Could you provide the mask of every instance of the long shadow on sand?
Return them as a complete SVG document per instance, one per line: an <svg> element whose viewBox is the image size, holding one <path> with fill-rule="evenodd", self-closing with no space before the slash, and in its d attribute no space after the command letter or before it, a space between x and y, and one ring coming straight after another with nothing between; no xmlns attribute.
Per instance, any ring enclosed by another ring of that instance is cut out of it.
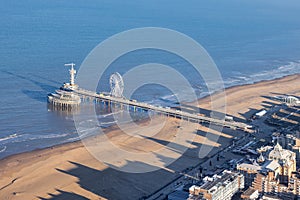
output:
<svg viewBox="0 0 300 200"><path fill-rule="evenodd" d="M146 198L160 189L170 184L179 177L182 176L179 172L186 172L192 167L204 162L208 158L200 159L198 155L199 149L204 145L210 146L209 145L196 142L190 141L194 146L186 151L181 157L164 169L160 169L154 172L142 173L127 173L116 170L112 168L107 168L103 170L98 170L82 164L70 161L75 167L67 171L60 169L56 169L57 171L77 178L78 179L77 183L84 189L100 197L103 197L109 199L144 199ZM72 199L78 200L86 198L76 194L76 191L69 193L71 192L57 191L61 194L56 195L52 194L50 199ZM221 148L224 144L228 145L234 136L243 133L238 131L233 131L229 129L223 129L227 136L231 133L231 137L226 137L220 136L219 141ZM160 144L164 146L170 142L161 139L151 138L144 138ZM154 153L163 162L168 162L170 158ZM127 161L127 165L134 164L149 166L148 164L129 161ZM208 156L211 156L218 152L216 147ZM203 131L198 131L194 134L206 136ZM174 146L177 147L181 150L181 146ZM171 150L176 151L176 148Z"/></svg>
<svg viewBox="0 0 300 200"><path fill-rule="evenodd" d="M84 189L94 194L104 198L111 199L141 199L145 198L152 192L158 189L163 184L169 183L165 180L169 180L175 176L174 174L170 172L163 169L154 172L146 173L127 173L115 170L111 168L107 168L101 171L78 163L69 161L71 163L75 166L73 169L66 171L59 169L55 169L62 173L70 175L78 178L78 184ZM60 190L56 190L61 194L55 195L50 193L51 197L47 199L57 200L64 199L81 200L86 198L79 195L74 190L74 193L66 192ZM159 180L159 185L158 183L154 180ZM45 198L40 198L41 200L45 200ZM165 179L160 178L165 176Z"/></svg>
<svg viewBox="0 0 300 200"><path fill-rule="evenodd" d="M67 171L60 169L55 169L64 174L78 178L77 184L82 188L100 197L103 197L109 199L131 199L144 199L161 188L172 183L176 179L181 176L180 172L186 172L189 168L197 166L208 158L199 158L199 152L202 146L206 146L211 147L211 151L206 153L208 156L212 156L218 152L218 148L221 148L229 144L234 137L240 134L246 134L241 131L233 131L229 129L224 129L223 135L219 135L216 141L211 141L220 144L217 146L212 146L208 143L204 143L210 140L215 140L215 137L210 136L216 133L213 129L208 135L205 131L196 131L195 134L207 139L201 143L203 141L187 141L192 144L192 148L190 148L177 160L165 168L153 172L143 173L127 173L111 168L107 168L103 170L98 170L82 164L70 161L75 167ZM76 194L76 190L74 193L66 192L60 190L58 195L52 195L50 199L81 199L86 198ZM211 111L204 109L200 109L196 107L188 105L185 105L190 112L199 112L209 116ZM146 140L150 140L164 146L168 145L170 143L164 140L150 137L148 138L145 137ZM159 158L161 162L168 162L171 158L154 153ZM130 161L127 161L127 165L135 164L153 167L148 164ZM179 153L178 149L182 149L182 146L176 144L179 146L174 145L175 148L170 150ZM235 118L235 120L244 121L243 119ZM221 112L220 115L225 116ZM70 198L69 195L74 195ZM203 126L209 126L204 124Z"/></svg>
<svg viewBox="0 0 300 200"><path fill-rule="evenodd" d="M82 196L72 192L67 192L62 190L56 189L57 192L59 192L59 194L47 194L52 197L49 199L58 200L87 200L89 199ZM36 198L39 198L41 200L47 200L46 198L38 197Z"/></svg>

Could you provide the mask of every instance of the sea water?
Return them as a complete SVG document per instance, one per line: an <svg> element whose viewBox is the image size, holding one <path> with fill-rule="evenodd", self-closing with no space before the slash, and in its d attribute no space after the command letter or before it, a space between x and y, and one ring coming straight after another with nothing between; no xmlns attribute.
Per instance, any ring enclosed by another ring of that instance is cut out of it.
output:
<svg viewBox="0 0 300 200"><path fill-rule="evenodd" d="M129 1L117 0L79 0L75 1L65 0L0 0L0 89L1 93L0 108L0 158L17 153L50 146L78 139L72 116L62 112L54 112L47 108L47 94L60 87L62 83L68 81L68 71L62 64L69 62L75 62L78 67L90 51L103 40L119 32L134 28L147 27L160 27L172 29L184 33L200 43L209 53L219 68L226 87L256 82L262 80L268 80L300 72L300 4L298 0L290 0L286 1L276 0L269 1L249 0L242 1L238 0L219 1L215 0L199 1L195 0L187 1L156 0L146 1L133 0ZM199 97L207 95L203 81L193 76L187 62L182 59L168 53L152 50L135 52L116 61L111 67L112 71L119 71L123 74L125 69L144 63L155 62L172 66L188 77ZM164 106L171 106L176 105L176 97L166 89L155 85L148 85L139 89L134 95L137 100ZM98 118L101 126L108 126L115 121L105 110L98 113ZM109 91L108 81L103 80L99 85L99 91ZM86 121L90 120L88 115Z"/></svg>

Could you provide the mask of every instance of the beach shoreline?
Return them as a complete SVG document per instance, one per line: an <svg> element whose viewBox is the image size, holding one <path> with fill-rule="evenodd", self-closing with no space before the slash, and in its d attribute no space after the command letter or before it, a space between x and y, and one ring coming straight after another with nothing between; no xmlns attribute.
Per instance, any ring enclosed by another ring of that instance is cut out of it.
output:
<svg viewBox="0 0 300 200"><path fill-rule="evenodd" d="M74 195L83 196L90 199L109 198L118 198L117 194L108 195L112 192L115 192L116 188L110 189L109 185L111 181L119 188L122 184L118 180L125 180L129 183L124 189L120 189L120 194L124 193L128 188L132 188L134 194L127 199L135 199L151 193L160 187L155 185L159 180L162 186L177 176L169 171L163 170L154 173L150 176L143 175L135 176L117 172L108 168L93 157L85 148L80 140L61 144L45 148L8 156L0 160L0 175L2 178L0 181L0 198L27 199L39 199L36 197L51 198L51 194L56 195L74 193ZM258 110L263 108L265 96L271 96L272 92L277 93L296 95L300 95L300 91L297 87L300 83L300 74L296 74L270 80L260 81L256 83L230 87L225 89L227 105L227 114L231 115L242 120L245 120ZM162 146L152 141L146 144L118 132L117 128L112 126L105 130L112 140L124 147L129 149L133 146L138 146L136 150L145 149L150 152L154 149ZM87 179L93 182L93 177L85 178L80 176L88 171L98 173L93 170L99 171L99 177L109 177L113 180L105 181L99 185L103 190L100 191L88 190L87 183L82 184L82 180ZM208 141L202 136L197 136L194 142L197 144L209 144L215 148L228 145L232 139L234 132L229 130L220 133L220 141ZM183 169L188 165L192 166L200 161L196 159L195 152L199 151L195 148L190 154L186 155L181 158L182 162L178 162L170 168L175 171ZM164 131L169 133L158 135L158 140L171 141L174 136L171 131L178 127L179 119L168 118ZM191 104L192 105L199 104L201 108L210 109L210 96L206 96ZM146 180L147 186L141 181L152 176L154 180ZM82 169L78 175L71 170ZM205 131L208 128L199 126L199 130ZM218 96L218 93L212 95Z"/></svg>
<svg viewBox="0 0 300 200"><path fill-rule="evenodd" d="M277 78L269 80L263 80L251 83L244 84L240 85L236 85L225 88L224 89L225 93L227 91L235 90L244 87L251 86L257 84L262 84L270 82L274 82L280 80L286 79L287 78L296 76L300 75L300 73L296 73L296 74L287 75ZM67 145L71 143L77 143L81 141L80 138L79 140L68 142L57 144L52 146L34 149L30 151L23 152L10 155L7 156L0 159L0 163L4 160L5 160L20 154L24 154L33 152L45 150L50 149L57 148L63 145ZM218 91L211 94L206 95L200 98L195 102L184 102L187 104L192 105L199 104L204 101L210 100L210 97L213 95L218 95L219 92ZM108 132L117 128L116 125L111 126L106 128L104 128L104 132ZM146 119L139 122L143 122L149 121Z"/></svg>

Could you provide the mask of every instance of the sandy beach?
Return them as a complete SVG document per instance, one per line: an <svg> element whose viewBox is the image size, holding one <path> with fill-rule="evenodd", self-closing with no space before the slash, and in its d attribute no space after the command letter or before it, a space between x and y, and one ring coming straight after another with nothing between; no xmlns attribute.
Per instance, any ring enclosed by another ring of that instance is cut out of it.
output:
<svg viewBox="0 0 300 200"><path fill-rule="evenodd" d="M138 199L149 195L177 177L177 172L198 164L201 160L198 156L199 148L204 144L215 148L208 154L213 154L219 150L222 146L226 146L231 142L233 137L240 136L247 133L225 129L221 132L209 130L211 133L219 136L219 141L214 141L206 138L204 133L209 129L207 127L199 125L182 123L179 119L169 118L158 116L153 119L151 128L147 122L141 122L140 127L147 126L140 135L147 136L148 132L155 131L159 132L154 136L144 137L136 137L128 135L116 128L112 128L106 131L107 137L117 146L128 151L137 152L147 152L155 156L155 152L178 137L175 133L181 128L180 135L189 133L194 135L193 142L188 151L171 165L157 171L142 174L121 172L111 168L94 158L80 141L11 156L0 161L0 199L67 199ZM270 106L268 97L283 94L300 95L300 75L298 74L274 80L261 82L248 85L231 87L225 90L226 94L226 106L227 114L234 116L235 120L244 121L260 109ZM198 103L202 109L209 110L211 105L210 101L210 97L202 98ZM155 124L159 124L162 119L166 121L164 127L160 130L155 130ZM93 138L88 138L92 141L102 139L97 137ZM120 162L119 165L126 165L126 163ZM126 162L135 162L130 159ZM197 105L192 103L188 105Z"/></svg>

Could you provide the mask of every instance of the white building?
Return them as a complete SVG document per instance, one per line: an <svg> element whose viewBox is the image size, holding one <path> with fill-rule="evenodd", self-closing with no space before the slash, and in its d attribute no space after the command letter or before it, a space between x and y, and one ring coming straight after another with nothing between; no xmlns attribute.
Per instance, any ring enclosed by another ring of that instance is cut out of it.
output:
<svg viewBox="0 0 300 200"><path fill-rule="evenodd" d="M238 173L233 172L225 170L219 175L215 175L215 176L211 178L207 178L203 179L205 180L204 184L203 184L199 186L194 185L189 189L190 195L189 200L198 199L202 196L202 199L211 200L231 200L231 199L235 193L244 188L244 176Z"/></svg>

